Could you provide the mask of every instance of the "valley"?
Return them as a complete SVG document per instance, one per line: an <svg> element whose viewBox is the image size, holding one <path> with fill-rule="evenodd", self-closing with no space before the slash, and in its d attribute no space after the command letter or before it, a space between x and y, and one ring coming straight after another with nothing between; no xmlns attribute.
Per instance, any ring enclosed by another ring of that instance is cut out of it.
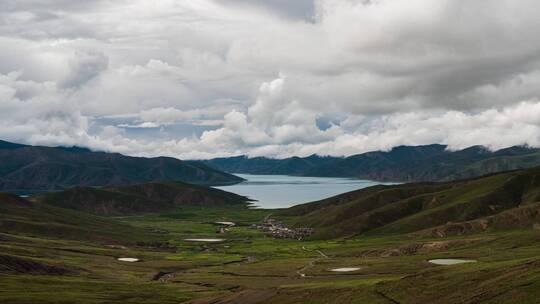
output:
<svg viewBox="0 0 540 304"><path fill-rule="evenodd" d="M0 304L540 304L540 10L540 1L267 0L126 1L0 0Z"/></svg>
<svg viewBox="0 0 540 304"><path fill-rule="evenodd" d="M540 216L536 208L539 168L450 183L389 185L373 186L320 201L280 210L251 208L244 204L204 205L178 205L164 212L138 212L104 217L85 212L52 206L38 200L27 201L12 195L2 195L0 222L0 302L5 303L268 303L505 303L509 302L536 303L540 293ZM271 217L289 227L309 227L315 233L300 240L275 237L268 231L257 228ZM440 210L446 210L446 216L437 221L429 221ZM419 207L404 210L405 202L421 202ZM450 229L453 225L471 228L458 230ZM462 206L459 213L450 212L457 206ZM455 264L454 260L475 261ZM474 221L486 223L475 228ZM522 208L533 208L525 213ZM377 208L386 208L384 214Z"/></svg>
<svg viewBox="0 0 540 304"><path fill-rule="evenodd" d="M271 238L259 231L249 228L249 223L258 222L268 211L239 209L205 211L188 209L176 214L124 217L116 220L147 232L157 228L168 233L164 235L156 235L155 239L169 240L176 248L163 250L150 247L74 241L2 235L2 256L17 256L41 265L48 265L48 270L37 268L29 273L22 274L20 268L2 269L0 279L2 303L104 303L111 302L134 303L275 303L422 303L428 302L455 303L458 299L464 303L496 303L518 297L521 303L536 303L540 273L540 264L538 260L540 231L517 231L510 233L492 233L479 236L416 239L411 237L372 237L355 239L317 240L301 241ZM184 238L215 237L216 226L208 222L221 219L236 220L239 224L224 235L225 241L218 243L184 242ZM476 259L478 262L449 266L439 266L429 263L432 258L459 258ZM116 261L116 257L133 257L141 260L134 263ZM353 272L336 272L331 269L357 267ZM482 284L470 284L473 282L490 282ZM63 273L52 269L65 269Z"/></svg>
<svg viewBox="0 0 540 304"><path fill-rule="evenodd" d="M33 161L18 156L21 152L43 154L70 164L86 159L114 158L113 176L133 177L81 181L93 164L86 164L82 175L70 170L52 172L43 187L55 189L25 197L0 192L0 303L28 303L292 303L504 303L518 299L520 303L536 303L540 293L540 167L495 173L478 177L439 182L385 183L354 179L264 175L243 175L237 177L198 163L197 172L185 168L195 163L166 160L140 159L73 148L45 148L0 143L0 153L7 155L6 164L14 160ZM210 188L204 182L216 178L243 182L239 184ZM152 169L143 174L119 165L126 161L141 169L149 165ZM7 180L20 170L8 169ZM192 184L190 174L195 174L200 184ZM77 185L63 184L66 178ZM35 161L43 163L40 155Z"/></svg>

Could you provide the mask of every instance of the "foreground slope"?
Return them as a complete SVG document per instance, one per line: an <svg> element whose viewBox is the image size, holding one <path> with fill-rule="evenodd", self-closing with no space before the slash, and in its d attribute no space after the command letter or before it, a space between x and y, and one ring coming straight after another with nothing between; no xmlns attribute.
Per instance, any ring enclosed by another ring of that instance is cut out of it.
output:
<svg viewBox="0 0 540 304"><path fill-rule="evenodd" d="M100 215L122 215L142 213L168 212L173 211L181 206L219 207L236 206L245 206L248 198L218 189L176 182L163 182L161 183L149 183L118 187L95 188L91 187L76 187L63 191L44 194L40 199L43 203L54 206L82 211Z"/></svg>
<svg viewBox="0 0 540 304"><path fill-rule="evenodd" d="M388 186L376 186L347 193L317 202L296 206L280 212L282 215L293 216L296 225L314 227L317 231L316 235L323 238L358 235L380 235L412 233L437 236L455 235L503 229L529 228L540 222L540 167L525 170L502 173L475 179L441 183L423 183Z"/></svg>
<svg viewBox="0 0 540 304"><path fill-rule="evenodd" d="M149 158L124 156L116 153L94 152L86 149L78 148L49 147L27 146L0 141L0 190L49 190L77 186L114 186L155 181L180 181L199 184L214 185L237 183L243 180L237 177L211 168L200 162L183 161L173 158L165 157Z"/></svg>
<svg viewBox="0 0 540 304"><path fill-rule="evenodd" d="M144 235L144 231L138 229L115 221L87 214L61 208L58 208L41 203L27 200L12 194L0 193L0 232L27 236L84 241L92 241L114 243L123 243L133 239Z"/></svg>
<svg viewBox="0 0 540 304"><path fill-rule="evenodd" d="M250 158L243 156L227 158L219 158L205 161L208 165L227 172L257 174L281 174L305 176L344 177L352 177L372 180L409 182L422 181L445 181L475 177L487 174L511 170L528 168L540 165L540 153L538 149L520 146L516 146L496 151L490 151L486 148L481 146L474 146L461 150L451 151L444 145L427 145L425 146L400 146L387 151L376 151L350 156L345 158L335 157L322 157L315 155L304 158L295 157L282 159L271 159L263 157Z"/></svg>

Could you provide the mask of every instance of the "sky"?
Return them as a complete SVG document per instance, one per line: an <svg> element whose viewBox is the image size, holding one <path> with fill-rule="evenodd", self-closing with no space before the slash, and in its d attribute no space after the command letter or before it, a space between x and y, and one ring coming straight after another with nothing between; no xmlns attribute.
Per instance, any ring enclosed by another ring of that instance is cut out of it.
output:
<svg viewBox="0 0 540 304"><path fill-rule="evenodd" d="M252 156L284 157L316 154L342 156L377 150L387 150L399 145L447 144L451 150L482 144L493 150L514 145L540 146L540 2L536 0L243 0L1 0L0 8L0 139L35 145L74 145L138 156L170 156L185 159L198 159L245 154Z"/></svg>

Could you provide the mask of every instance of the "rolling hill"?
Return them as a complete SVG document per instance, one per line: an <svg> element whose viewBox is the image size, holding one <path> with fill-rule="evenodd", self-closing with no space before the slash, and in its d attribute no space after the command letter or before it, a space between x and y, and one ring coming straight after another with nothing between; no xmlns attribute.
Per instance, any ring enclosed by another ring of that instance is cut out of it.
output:
<svg viewBox="0 0 540 304"><path fill-rule="evenodd" d="M491 151L481 146L474 146L461 150L451 151L444 145L427 145L425 146L400 146L387 151L379 151L364 153L344 158L336 157L323 157L315 155L304 158L295 157L283 159L271 159L262 157L250 158L243 156L213 159L205 161L207 165L227 172L236 173L261 174L279 174L305 176L334 177L350 177L373 180L384 181L416 182L423 181L447 181L475 177L504 171L529 168L540 165L540 149L516 146L496 151Z"/></svg>
<svg viewBox="0 0 540 304"><path fill-rule="evenodd" d="M215 185L232 184L242 182L241 178L211 168L200 162L184 161L167 157L147 158L126 156L116 153L94 152L83 148L49 147L29 146L0 141L0 190L7 191L56 190L76 186L117 186L138 183L161 181L178 181L206 185Z"/></svg>
<svg viewBox="0 0 540 304"><path fill-rule="evenodd" d="M62 208L57 208L49 205L27 200L13 194L4 193L0 193L0 230L2 234L9 234L49 238L83 241L89 241L105 243L126 243L135 238L144 237L147 233L141 229L104 218L84 213Z"/></svg>
<svg viewBox="0 0 540 304"><path fill-rule="evenodd" d="M204 207L245 206L248 198L221 190L207 187L175 182L162 182L160 183L149 183L119 187L96 188L92 187L77 187L58 192L51 192L42 195L39 200L45 204L58 207L82 211L105 216L174 211L180 206L200 206Z"/></svg>
<svg viewBox="0 0 540 304"><path fill-rule="evenodd" d="M323 238L363 235L382 235L409 234L436 237L477 233L486 231L531 228L540 222L540 167L530 169L507 172L478 178L452 182L432 183L419 183L385 186L376 186L347 193L316 202L300 205L281 211L281 216L292 216L292 221L298 226L307 226L316 228L316 237Z"/></svg>

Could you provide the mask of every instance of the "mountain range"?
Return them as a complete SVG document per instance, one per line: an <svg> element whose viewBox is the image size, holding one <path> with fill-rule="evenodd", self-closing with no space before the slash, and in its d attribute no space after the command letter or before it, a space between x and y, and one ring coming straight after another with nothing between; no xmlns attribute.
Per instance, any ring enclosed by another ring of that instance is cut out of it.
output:
<svg viewBox="0 0 540 304"><path fill-rule="evenodd" d="M57 190L77 186L117 186L160 181L178 181L202 185L221 185L237 183L243 181L239 177L211 168L201 162L193 161L183 161L178 159L167 157L146 158L142 157L131 157L116 153L96 152L84 148L74 147L48 147L21 145L0 140L0 190L7 191Z"/></svg>
<svg viewBox="0 0 540 304"><path fill-rule="evenodd" d="M433 144L421 146L399 146L387 151L378 151L359 154L347 157L333 157L313 155L305 158L295 157L280 159L274 159L263 157L250 158L246 156L213 159L204 161L207 165L226 172L235 173L260 174L276 174L321 177L348 177L381 181L415 182L422 181L446 181L469 178L504 171L528 168L540 165L540 149L523 146L515 146L495 151L491 151L484 146L474 146L460 150L449 150L446 145Z"/></svg>

